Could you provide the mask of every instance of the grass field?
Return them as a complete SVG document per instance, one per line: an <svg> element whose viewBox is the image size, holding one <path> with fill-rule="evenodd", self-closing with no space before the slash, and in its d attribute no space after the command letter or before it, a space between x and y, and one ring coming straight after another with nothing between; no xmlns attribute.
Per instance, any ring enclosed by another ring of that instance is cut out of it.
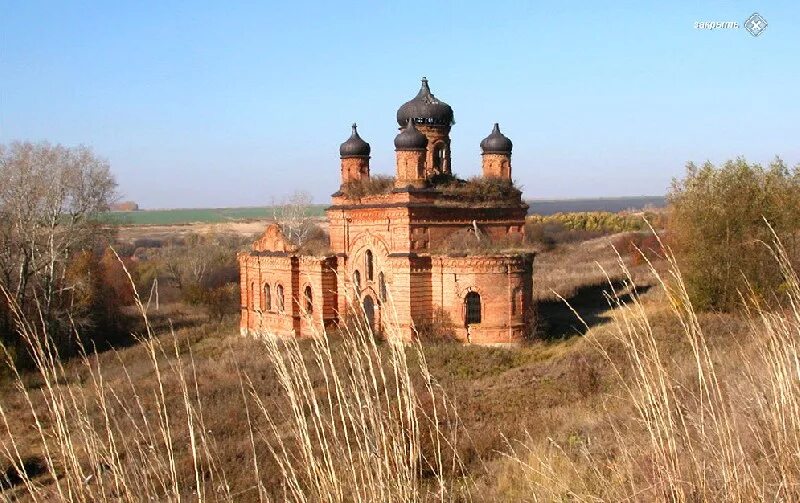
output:
<svg viewBox="0 0 800 503"><path fill-rule="evenodd" d="M107 215L108 220L124 225L170 225L196 223L215 223L267 219L273 216L273 207L244 207L240 208L200 208L145 210L125 212L112 212ZM529 200L530 212L543 215L548 215L560 212L595 211L607 211L616 212L628 209L641 209L647 206L663 207L666 199L661 196L642 196L637 197L586 199L554 200ZM323 216L326 204L311 205L310 212L311 216Z"/></svg>
<svg viewBox="0 0 800 503"><path fill-rule="evenodd" d="M116 223L127 225L168 225L198 223L217 223L237 221L269 219L273 217L273 207L244 207L242 208L202 208L146 210L123 212L112 212L107 215L108 219ZM323 216L326 205L312 205L309 212L313 216Z"/></svg>

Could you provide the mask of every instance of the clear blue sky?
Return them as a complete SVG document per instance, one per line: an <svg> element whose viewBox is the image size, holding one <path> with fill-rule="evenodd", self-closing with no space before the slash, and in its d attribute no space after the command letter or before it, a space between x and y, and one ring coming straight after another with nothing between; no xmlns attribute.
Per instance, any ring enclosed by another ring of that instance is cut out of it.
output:
<svg viewBox="0 0 800 503"><path fill-rule="evenodd" d="M345 2L49 2L0 0L0 143L18 139L89 145L110 160L124 196L150 208L262 205L302 188L324 203L339 184L338 144L346 139L353 121L373 148L372 172L394 173L395 109L418 92L420 76L428 76L434 93L453 107L457 122L452 131L454 172L464 177L480 173L479 143L496 121L514 142L513 171L529 198L555 198L663 194L673 176L680 175L687 160L718 162L740 155L762 163L779 154L792 166L800 161L800 2L631 1L600 8L597 2L443 2L437 1ZM696 30L695 21L743 21L756 10L770 23L758 39L740 30Z"/></svg>

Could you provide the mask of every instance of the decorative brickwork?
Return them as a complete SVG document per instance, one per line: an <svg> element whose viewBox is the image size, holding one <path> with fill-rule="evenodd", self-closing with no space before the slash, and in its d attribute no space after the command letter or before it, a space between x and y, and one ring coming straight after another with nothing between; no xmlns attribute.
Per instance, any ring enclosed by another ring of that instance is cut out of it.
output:
<svg viewBox="0 0 800 503"><path fill-rule="evenodd" d="M482 166L483 176L488 178L493 177L498 178L511 179L511 166L510 155L494 153L486 153L482 155Z"/></svg>
<svg viewBox="0 0 800 503"><path fill-rule="evenodd" d="M397 173L395 186L401 188L409 186L420 188L425 186L426 172L426 163L425 165L426 154L426 150L409 150L405 151L396 151L396 169Z"/></svg>
<svg viewBox="0 0 800 503"><path fill-rule="evenodd" d="M342 184L344 184L369 178L369 157L348 157L341 159L341 178Z"/></svg>
<svg viewBox="0 0 800 503"><path fill-rule="evenodd" d="M428 140L428 144L425 156L425 176L430 177L438 173L447 174L451 174L450 149L450 126L434 126L422 124L417 126L418 130L425 135Z"/></svg>
<svg viewBox="0 0 800 503"><path fill-rule="evenodd" d="M516 343L528 336L532 325L532 271L533 253L475 255L464 249L454 254L450 241L455 233L479 232L486 239L506 242L523 239L527 205L522 201L499 201L474 207L440 192L428 182L433 175L451 172L448 117L453 118L449 106L438 100L432 108L413 100L398 112L398 120L412 121L428 142L407 126L410 135L417 134L416 139L397 141L397 182L392 193L369 195L354 200L337 191L327 212L331 253L322 257L304 256L284 237L278 225L270 225L249 252L240 254L242 312L241 329L243 334L269 333L281 336L308 337L343 320L352 307L367 317L378 332L409 339L415 336L417 326L444 319L449 332L465 343L496 344ZM351 137L341 147L342 183L369 178L369 145L359 137L354 125ZM511 141L500 135L496 125L494 134L482 144L484 176L510 178ZM416 101L429 95L427 81ZM430 109L432 117L416 117ZM486 151L502 147L502 152Z"/></svg>

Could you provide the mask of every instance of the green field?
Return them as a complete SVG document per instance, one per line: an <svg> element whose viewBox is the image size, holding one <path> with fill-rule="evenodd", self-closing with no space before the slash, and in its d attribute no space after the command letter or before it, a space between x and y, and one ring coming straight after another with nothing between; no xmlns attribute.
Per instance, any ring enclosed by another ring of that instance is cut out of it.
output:
<svg viewBox="0 0 800 503"><path fill-rule="evenodd" d="M245 208L207 208L147 210L120 212L111 212L105 215L106 220L123 225L169 225L199 223L215 223L250 220L267 219L273 217L273 207L247 207ZM326 205L312 205L308 213L312 216L323 216Z"/></svg>
<svg viewBox="0 0 800 503"><path fill-rule="evenodd" d="M173 225L197 223L215 223L273 218L273 207L246 207L242 208L209 208L145 210L124 212L109 212L105 217L107 221L123 225ZM662 207L665 203L665 198L661 196L607 198L560 200L530 200L530 213L545 215L562 212L603 211L617 212L628 209L641 209L647 206ZM324 210L328 205L311 205L309 212L310 216L324 216Z"/></svg>

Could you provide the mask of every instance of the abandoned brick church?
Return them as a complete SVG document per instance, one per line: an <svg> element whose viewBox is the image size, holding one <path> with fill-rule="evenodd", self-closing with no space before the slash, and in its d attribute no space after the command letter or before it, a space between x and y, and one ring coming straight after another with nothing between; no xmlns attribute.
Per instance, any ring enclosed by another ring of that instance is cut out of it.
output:
<svg viewBox="0 0 800 503"><path fill-rule="evenodd" d="M340 146L341 184L326 212L329 225L330 250L323 254L306 254L284 236L279 224L271 224L248 252L239 254L241 285L241 333L307 337L342 320L355 301L377 331L391 323L391 333L412 339L418 328L435 320L446 325L450 334L465 342L488 344L517 342L529 334L531 323L533 253L517 251L514 244L522 242L527 207L511 180L511 141L501 133L497 124L481 144L483 178L464 181L452 176L450 131L454 121L452 108L433 95L425 78L418 95L400 107L396 117L401 130L394 140L396 155L396 179L381 190L362 190L377 184L370 184L370 145L360 137L354 124L351 137Z"/></svg>

